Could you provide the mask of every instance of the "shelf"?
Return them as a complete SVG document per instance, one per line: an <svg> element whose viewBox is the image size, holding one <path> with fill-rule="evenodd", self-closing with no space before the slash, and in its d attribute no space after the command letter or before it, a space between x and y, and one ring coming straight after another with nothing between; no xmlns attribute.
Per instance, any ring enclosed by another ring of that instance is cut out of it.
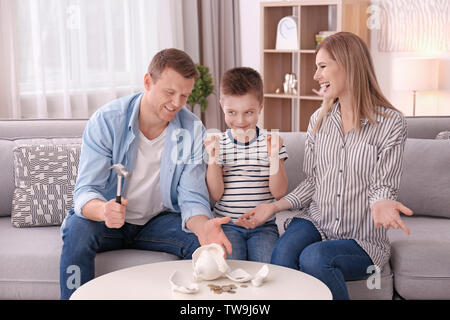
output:
<svg viewBox="0 0 450 320"><path fill-rule="evenodd" d="M265 96L264 101L265 101L263 111L264 109L263 119L264 129L272 130L273 129L277 129L283 132L288 132L293 131L292 124L292 101L297 101L299 100L285 99L280 99L277 94L276 97L269 97Z"/></svg>
<svg viewBox="0 0 450 320"><path fill-rule="evenodd" d="M265 92L264 97L271 98L289 99L294 99L299 97L295 95L282 94L278 94L274 93L272 94L266 93Z"/></svg>
<svg viewBox="0 0 450 320"><path fill-rule="evenodd" d="M317 5L318 3L322 5L336 5L342 0L303 0L299 1L291 0L286 0L284 1L266 1L264 4L265 7L270 7L291 6L296 6L300 5L304 6Z"/></svg>
<svg viewBox="0 0 450 320"><path fill-rule="evenodd" d="M315 54L316 53L315 49L302 49L298 51L301 53Z"/></svg>
<svg viewBox="0 0 450 320"><path fill-rule="evenodd" d="M299 97L301 98L299 99L308 100L316 100L321 101L324 99L320 96L314 95L308 96L310 95L303 95Z"/></svg>
<svg viewBox="0 0 450 320"><path fill-rule="evenodd" d="M310 49L292 50L287 50L269 49L264 49L263 52L266 53L304 53L315 54L315 49Z"/></svg>
<svg viewBox="0 0 450 320"><path fill-rule="evenodd" d="M286 50L269 49L264 49L263 53L298 53L301 51L297 50L288 50L284 49Z"/></svg>
<svg viewBox="0 0 450 320"><path fill-rule="evenodd" d="M315 35L322 31L326 30L330 30L329 21L329 5L312 5L310 6L306 6L301 8L300 28L301 36L300 34L301 41L300 48L305 49L309 51L314 50L316 45L315 39Z"/></svg>
<svg viewBox="0 0 450 320"><path fill-rule="evenodd" d="M264 85L264 107L261 119L261 126L265 129L277 129L282 132L291 131L306 131L311 116L322 104L323 98L312 91L314 89L318 90L319 84L314 80L315 68L316 48L315 35L321 31L347 31L355 33L368 43L370 33L366 25L367 15L367 9L371 4L371 0L295 0L293 1L261 1L260 8L261 36L260 40L261 56L261 74ZM283 17L292 15L297 16L298 30L299 50L276 50L277 25ZM283 82L287 73L294 73L297 77L297 94L275 93L277 89L283 91Z"/></svg>
<svg viewBox="0 0 450 320"><path fill-rule="evenodd" d="M301 100L300 105L301 111L298 118L299 130L300 131L307 131L307 130L309 123L310 118L315 111L321 106L321 101L317 100Z"/></svg>
<svg viewBox="0 0 450 320"><path fill-rule="evenodd" d="M299 73L300 91L300 96L312 96L313 94L312 88L313 89L319 85L314 79L315 69L315 55L307 54L301 54L300 69Z"/></svg>
<svg viewBox="0 0 450 320"><path fill-rule="evenodd" d="M283 93L283 83L285 80L285 75L289 73L295 72L297 74L296 70L296 66L298 63L298 54L289 54L281 53L277 52L277 53L266 54L263 60L263 74L270 75L270 77L266 77L263 79L264 87L264 92L268 94L275 95L274 97L279 97L283 96L286 98L293 98L288 96ZM277 89L281 90L280 94L275 93ZM290 96L297 97L294 95L287 95ZM298 90L298 83L297 85L297 92Z"/></svg>

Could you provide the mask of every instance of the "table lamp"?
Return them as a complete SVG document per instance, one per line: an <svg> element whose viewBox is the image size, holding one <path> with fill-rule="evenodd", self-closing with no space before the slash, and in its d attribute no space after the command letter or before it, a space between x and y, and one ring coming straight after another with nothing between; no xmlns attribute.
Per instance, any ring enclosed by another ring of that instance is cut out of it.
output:
<svg viewBox="0 0 450 320"><path fill-rule="evenodd" d="M439 71L438 66L439 66L438 59L432 58L396 58L393 63L393 89L399 91L412 91L413 95L413 116L415 116L416 110L416 91L438 90L438 75Z"/></svg>

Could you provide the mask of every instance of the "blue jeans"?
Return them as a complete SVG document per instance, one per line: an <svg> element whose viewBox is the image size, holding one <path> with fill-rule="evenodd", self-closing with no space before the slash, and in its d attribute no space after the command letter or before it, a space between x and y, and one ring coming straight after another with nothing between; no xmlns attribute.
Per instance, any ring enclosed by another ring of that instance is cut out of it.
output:
<svg viewBox="0 0 450 320"><path fill-rule="evenodd" d="M345 281L354 280L359 280L368 278L367 268L373 264L372 260L362 248L352 239L321 241L321 235L311 222L300 218L294 218L275 246L271 259L271 263L302 271L320 280L328 286L335 300L348 300L349 296Z"/></svg>
<svg viewBox="0 0 450 320"><path fill-rule="evenodd" d="M249 229L236 225L232 222L222 225L222 229L232 245L232 254L227 256L228 259L245 260L269 263L273 248L274 248L275 244L279 237L278 229L274 221L270 221L253 229Z"/></svg>
<svg viewBox="0 0 450 320"><path fill-rule="evenodd" d="M141 226L125 223L120 229L109 229L104 222L97 222L79 217L71 211L63 222L61 229L63 244L60 262L60 277L61 299L69 299L73 292L81 285L94 278L95 257L97 253L117 249L136 249L167 252L184 259L191 259L194 251L200 246L196 234L184 232L181 228L181 217L179 213L162 213L150 220L147 224Z"/></svg>

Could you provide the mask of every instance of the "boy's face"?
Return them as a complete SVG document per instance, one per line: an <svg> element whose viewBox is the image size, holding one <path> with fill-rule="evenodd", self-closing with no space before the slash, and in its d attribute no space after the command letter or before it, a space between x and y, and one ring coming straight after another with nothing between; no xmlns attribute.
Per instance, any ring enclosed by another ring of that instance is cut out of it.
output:
<svg viewBox="0 0 450 320"><path fill-rule="evenodd" d="M225 116L225 121L228 127L237 134L244 134L250 130L255 130L262 108L262 103L260 103L254 94L248 93L242 96L226 95L222 97L221 103Z"/></svg>

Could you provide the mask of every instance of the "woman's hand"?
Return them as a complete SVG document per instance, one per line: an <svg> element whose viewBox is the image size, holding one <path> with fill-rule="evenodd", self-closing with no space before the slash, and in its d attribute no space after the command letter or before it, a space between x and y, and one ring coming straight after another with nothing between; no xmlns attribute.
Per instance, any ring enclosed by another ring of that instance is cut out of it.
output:
<svg viewBox="0 0 450 320"><path fill-rule="evenodd" d="M392 200L382 200L375 203L372 207L372 213L376 229L382 225L386 230L392 227L395 229L401 228L405 233L409 235L410 231L401 219L399 213L401 212L409 216L413 215L413 211L406 207L402 203Z"/></svg>
<svg viewBox="0 0 450 320"><path fill-rule="evenodd" d="M234 222L235 224L246 228L247 229L252 229L258 226L263 224L272 217L275 212L277 211L274 203L264 203L257 206L249 211L245 213Z"/></svg>

